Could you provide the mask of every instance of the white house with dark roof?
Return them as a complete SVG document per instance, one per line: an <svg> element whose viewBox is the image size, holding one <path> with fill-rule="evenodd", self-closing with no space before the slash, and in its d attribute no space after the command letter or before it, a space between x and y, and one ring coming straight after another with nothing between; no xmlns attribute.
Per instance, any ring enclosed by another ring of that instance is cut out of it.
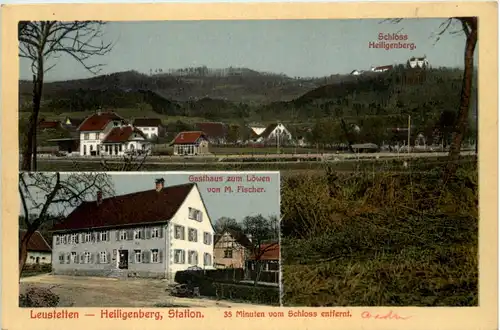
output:
<svg viewBox="0 0 500 330"><path fill-rule="evenodd" d="M429 63L426 57L426 56L422 57L411 57L407 62L407 66L410 68L417 68L424 69L429 68Z"/></svg>
<svg viewBox="0 0 500 330"><path fill-rule="evenodd" d="M275 142L283 143L292 139L292 135L288 129L281 123L274 123L276 124L271 124L266 127L264 131L260 134L256 140L256 142Z"/></svg>
<svg viewBox="0 0 500 330"><path fill-rule="evenodd" d="M202 197L196 184L192 183L164 187L164 179L157 179L155 185L155 189L107 198L98 193L96 200L82 203L69 214L65 220L54 227L52 269L54 274L62 274L96 276L111 276L115 277L128 276L166 278L175 279L175 273L194 266L206 269L213 269L213 244L214 230Z"/></svg>

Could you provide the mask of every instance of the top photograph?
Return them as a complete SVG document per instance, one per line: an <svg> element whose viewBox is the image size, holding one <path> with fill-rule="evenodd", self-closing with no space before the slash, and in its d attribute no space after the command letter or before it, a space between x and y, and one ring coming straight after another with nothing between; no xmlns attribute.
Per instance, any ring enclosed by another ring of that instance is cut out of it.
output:
<svg viewBox="0 0 500 330"><path fill-rule="evenodd" d="M251 20L102 22L97 21L20 21L18 28L20 76L19 85L19 167L21 171L123 171L278 170L285 174L331 170L352 172L360 169L403 172L411 165L414 170L427 171L429 166L446 162L451 158L455 167L462 162L476 163L478 130L477 51L477 17L449 18L397 19Z"/></svg>

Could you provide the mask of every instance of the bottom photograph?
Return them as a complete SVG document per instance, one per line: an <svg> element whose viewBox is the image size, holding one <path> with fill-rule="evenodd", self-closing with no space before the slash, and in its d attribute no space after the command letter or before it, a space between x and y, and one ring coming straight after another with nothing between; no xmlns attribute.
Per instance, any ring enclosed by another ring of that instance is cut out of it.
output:
<svg viewBox="0 0 500 330"><path fill-rule="evenodd" d="M247 305L280 306L281 288L280 255L280 172L122 172L118 173L78 172L37 172L19 174L20 213L19 218L19 272L20 282L19 307L243 307Z"/></svg>

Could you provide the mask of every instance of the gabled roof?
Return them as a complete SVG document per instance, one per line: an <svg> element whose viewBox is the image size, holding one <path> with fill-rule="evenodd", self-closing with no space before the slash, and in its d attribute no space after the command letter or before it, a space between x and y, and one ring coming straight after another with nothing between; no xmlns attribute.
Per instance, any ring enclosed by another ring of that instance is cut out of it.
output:
<svg viewBox="0 0 500 330"><path fill-rule="evenodd" d="M27 250L29 251L46 252L51 252L51 248L50 246L40 233L40 232L36 231L31 237L29 241L28 242ZM27 231L23 229L19 230L19 244L20 244L24 236L26 235Z"/></svg>
<svg viewBox="0 0 500 330"><path fill-rule="evenodd" d="M162 125L162 123L161 119L157 118L135 118L133 122L134 126L139 127L158 127Z"/></svg>
<svg viewBox="0 0 500 330"><path fill-rule="evenodd" d="M383 66L375 67L374 70L388 70L393 68L393 65L385 65L387 66Z"/></svg>
<svg viewBox="0 0 500 330"><path fill-rule="evenodd" d="M252 244L248 237L243 233L237 230L231 229L227 229L221 234L215 235L214 244L218 244L216 243L222 238L224 233L229 233L234 239L237 242L241 245L246 248L251 248Z"/></svg>
<svg viewBox="0 0 500 330"><path fill-rule="evenodd" d="M104 112L102 113L97 113L90 116L86 118L78 128L78 131L99 131L103 130L110 121L115 120L119 120L123 121L125 119L113 112Z"/></svg>
<svg viewBox="0 0 500 330"><path fill-rule="evenodd" d="M138 225L150 223L157 223L168 222L176 213L188 195L197 184L193 183L179 185L166 187L159 191L154 189L103 199L99 206L96 201L82 203L70 213L64 221L54 226L53 230L57 231L72 230L79 230L95 228L116 227L131 225Z"/></svg>
<svg viewBox="0 0 500 330"><path fill-rule="evenodd" d="M204 123L199 123L195 124L196 128L201 131L205 133L208 138L222 138L226 137L228 132L228 128L226 124L219 122L206 122Z"/></svg>
<svg viewBox="0 0 500 330"><path fill-rule="evenodd" d="M71 124L71 126L77 127L81 125L85 119L79 118L75 118L67 117L64 122L68 121L69 120Z"/></svg>
<svg viewBox="0 0 500 330"><path fill-rule="evenodd" d="M260 135L260 137L266 138L275 130L278 125L276 122L275 124L271 124L268 126L266 128Z"/></svg>
<svg viewBox="0 0 500 330"><path fill-rule="evenodd" d="M279 260L280 250L280 248L279 243L270 243L266 244L261 244L257 253L261 255L259 259L260 260ZM256 255L252 255L249 259L251 260L255 260Z"/></svg>
<svg viewBox="0 0 500 330"><path fill-rule="evenodd" d="M106 136L103 141L103 143L120 143L128 141L133 134L134 133L139 135L145 139L144 133L137 129L133 127L129 126L125 126L121 127L116 127L111 130Z"/></svg>
<svg viewBox="0 0 500 330"><path fill-rule="evenodd" d="M191 144L195 143L201 138L207 139L206 138L206 136L204 132L200 131L188 131L184 132L180 132L173 141L172 144Z"/></svg>

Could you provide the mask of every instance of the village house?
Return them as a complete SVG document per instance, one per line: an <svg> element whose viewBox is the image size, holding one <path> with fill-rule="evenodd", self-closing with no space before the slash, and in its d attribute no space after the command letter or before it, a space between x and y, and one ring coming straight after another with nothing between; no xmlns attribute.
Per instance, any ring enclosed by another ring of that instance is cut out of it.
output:
<svg viewBox="0 0 500 330"><path fill-rule="evenodd" d="M253 132L252 136L253 135L257 137L261 135L266 129L267 128L263 125L257 124L251 124L248 126Z"/></svg>
<svg viewBox="0 0 500 330"><path fill-rule="evenodd" d="M246 262L245 273L246 271L246 278L249 278L253 280L258 276L260 281L265 282L271 282L278 283L279 279L280 263L280 246L278 242L273 242L271 243L261 244L257 250L252 254L251 254Z"/></svg>
<svg viewBox="0 0 500 330"><path fill-rule="evenodd" d="M195 124L196 129L203 132L207 138L210 144L217 145L227 144L228 132L228 127L226 124L219 122L205 122L203 123L199 123Z"/></svg>
<svg viewBox="0 0 500 330"><path fill-rule="evenodd" d="M239 231L231 229L227 229L221 234L216 236L214 243L214 266L217 268L243 268L251 250L252 244L248 237Z"/></svg>
<svg viewBox="0 0 500 330"><path fill-rule="evenodd" d="M84 202L72 211L64 221L54 226L52 267L54 274L66 274L92 276L112 276L117 277L130 276L174 279L176 271L182 271L194 266L206 269L213 269L213 242L214 230L205 205L197 185L192 183L165 187L163 178L155 181L155 189L106 198L99 192L96 200Z"/></svg>
<svg viewBox="0 0 500 330"><path fill-rule="evenodd" d="M292 135L288 129L284 125L280 123L275 123L277 124L272 124L266 127L266 128L259 136L255 142L274 143L284 144L292 140Z"/></svg>
<svg viewBox="0 0 500 330"><path fill-rule="evenodd" d="M187 131L185 132L180 132L174 139L170 145L174 146L173 147L173 155L201 155L209 153L208 146L208 140L206 136L203 132L199 131Z"/></svg>
<svg viewBox="0 0 500 330"><path fill-rule="evenodd" d="M60 122L58 121L48 121L44 119L42 119L39 121L38 128L40 130L57 130L62 129L62 126Z"/></svg>
<svg viewBox="0 0 500 330"><path fill-rule="evenodd" d="M426 57L426 56L422 57L411 57L407 62L407 67L410 68L414 69L415 68L424 69L429 68L429 63Z"/></svg>
<svg viewBox="0 0 500 330"><path fill-rule="evenodd" d="M387 72L385 71L391 70L393 69L393 65L387 65L385 66L371 67L371 71L374 72Z"/></svg>
<svg viewBox="0 0 500 330"><path fill-rule="evenodd" d="M31 237L29 241L27 247L27 254L26 265L49 264L51 263L52 252L49 244L41 234L40 232L36 231ZM20 244L27 231L25 230L19 230L19 242Z"/></svg>
<svg viewBox="0 0 500 330"><path fill-rule="evenodd" d="M157 118L136 118L133 122L133 126L143 132L147 139L154 139L160 136L163 127L161 119Z"/></svg>
<svg viewBox="0 0 500 330"><path fill-rule="evenodd" d="M84 120L77 130L80 136L80 156L87 156L110 155L121 156L127 153L133 153L138 151L143 152L149 152L151 149L151 143L147 141L146 137L142 132L126 122L125 119L113 112L97 112Z"/></svg>

